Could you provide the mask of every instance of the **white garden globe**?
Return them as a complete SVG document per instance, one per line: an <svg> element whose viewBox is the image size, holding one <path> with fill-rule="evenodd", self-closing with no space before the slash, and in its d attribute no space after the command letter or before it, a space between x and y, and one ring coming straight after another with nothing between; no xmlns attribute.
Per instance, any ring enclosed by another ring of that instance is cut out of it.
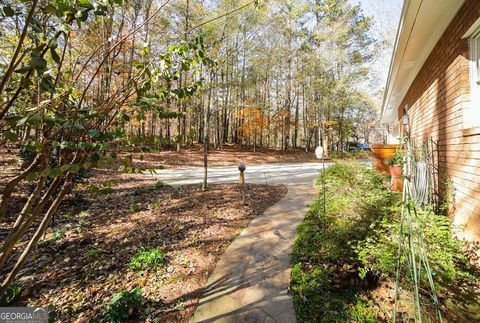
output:
<svg viewBox="0 0 480 323"><path fill-rule="evenodd" d="M324 156L324 151L323 147L319 146L315 149L315 152L317 159L322 159Z"/></svg>

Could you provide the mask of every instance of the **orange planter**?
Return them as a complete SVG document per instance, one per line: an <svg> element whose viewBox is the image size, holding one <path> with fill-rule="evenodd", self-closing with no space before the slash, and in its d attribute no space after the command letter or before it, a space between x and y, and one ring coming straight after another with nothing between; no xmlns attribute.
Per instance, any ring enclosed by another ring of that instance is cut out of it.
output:
<svg viewBox="0 0 480 323"><path fill-rule="evenodd" d="M378 172L385 174L389 174L389 167L384 163L391 158L400 147L400 145L396 144L376 144L371 146L372 152L372 157L373 169Z"/></svg>
<svg viewBox="0 0 480 323"><path fill-rule="evenodd" d="M392 177L393 178L397 179L402 178L403 168L403 166L401 165L389 165L389 171Z"/></svg>
<svg viewBox="0 0 480 323"><path fill-rule="evenodd" d="M389 168L390 173L392 178L391 179L391 190L394 191L403 191L403 176L402 178L403 173L403 169L402 165L390 165Z"/></svg>

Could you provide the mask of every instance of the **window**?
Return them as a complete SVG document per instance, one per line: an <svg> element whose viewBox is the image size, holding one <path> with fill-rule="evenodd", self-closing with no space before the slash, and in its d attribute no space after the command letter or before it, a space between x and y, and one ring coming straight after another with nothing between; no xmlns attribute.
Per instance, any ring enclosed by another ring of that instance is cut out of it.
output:
<svg viewBox="0 0 480 323"><path fill-rule="evenodd" d="M470 104L464 108L464 129L469 129L473 128L480 127L480 28L477 28L472 34L469 41L470 49L470 61L469 65L470 73ZM467 135L470 133L466 133Z"/></svg>
<svg viewBox="0 0 480 323"><path fill-rule="evenodd" d="M389 144L396 144L400 143L400 130L399 123L395 123L387 126L387 134L386 143Z"/></svg>

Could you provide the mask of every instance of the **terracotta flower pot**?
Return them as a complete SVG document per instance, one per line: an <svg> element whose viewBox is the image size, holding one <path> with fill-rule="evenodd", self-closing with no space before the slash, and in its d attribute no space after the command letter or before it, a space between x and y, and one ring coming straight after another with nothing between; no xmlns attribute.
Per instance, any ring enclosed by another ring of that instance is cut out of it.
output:
<svg viewBox="0 0 480 323"><path fill-rule="evenodd" d="M391 181L391 190L394 191L403 191L403 179L402 177L403 173L403 169L402 165L390 165L389 168L390 173L392 178Z"/></svg>
<svg viewBox="0 0 480 323"><path fill-rule="evenodd" d="M390 165L389 168L390 173L392 177L393 178L397 179L402 178L403 168L403 166L401 165Z"/></svg>

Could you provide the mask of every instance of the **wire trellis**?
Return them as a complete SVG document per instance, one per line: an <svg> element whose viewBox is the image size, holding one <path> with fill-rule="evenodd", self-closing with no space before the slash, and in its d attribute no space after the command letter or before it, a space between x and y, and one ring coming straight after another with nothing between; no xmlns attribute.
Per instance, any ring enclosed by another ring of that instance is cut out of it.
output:
<svg viewBox="0 0 480 323"><path fill-rule="evenodd" d="M411 168L412 176L412 195L419 207L427 205L431 205L435 211L437 210L438 202L438 195L437 184L438 168L436 164L435 154L437 150L435 141L431 138L430 138L424 142L421 147L417 148L413 139L410 143L412 152Z"/></svg>
<svg viewBox="0 0 480 323"><path fill-rule="evenodd" d="M403 269L411 279L413 284L413 300L414 318L415 322L422 322L422 303L420 291L421 277L426 276L430 290L430 300L435 309L436 317L436 321L443 322L439 301L436 293L432 270L427 255L423 239L423 230L418 218L417 207L428 203L434 200L434 196L433 173L430 171L434 168L429 163L432 155L427 145L423 145L423 158L419 157L418 152L413 146L409 139L404 139L404 182L402 198L401 216L398 240L396 280L394 312L393 322L397 322L398 308L402 273ZM402 260L405 256L407 266L405 269Z"/></svg>

